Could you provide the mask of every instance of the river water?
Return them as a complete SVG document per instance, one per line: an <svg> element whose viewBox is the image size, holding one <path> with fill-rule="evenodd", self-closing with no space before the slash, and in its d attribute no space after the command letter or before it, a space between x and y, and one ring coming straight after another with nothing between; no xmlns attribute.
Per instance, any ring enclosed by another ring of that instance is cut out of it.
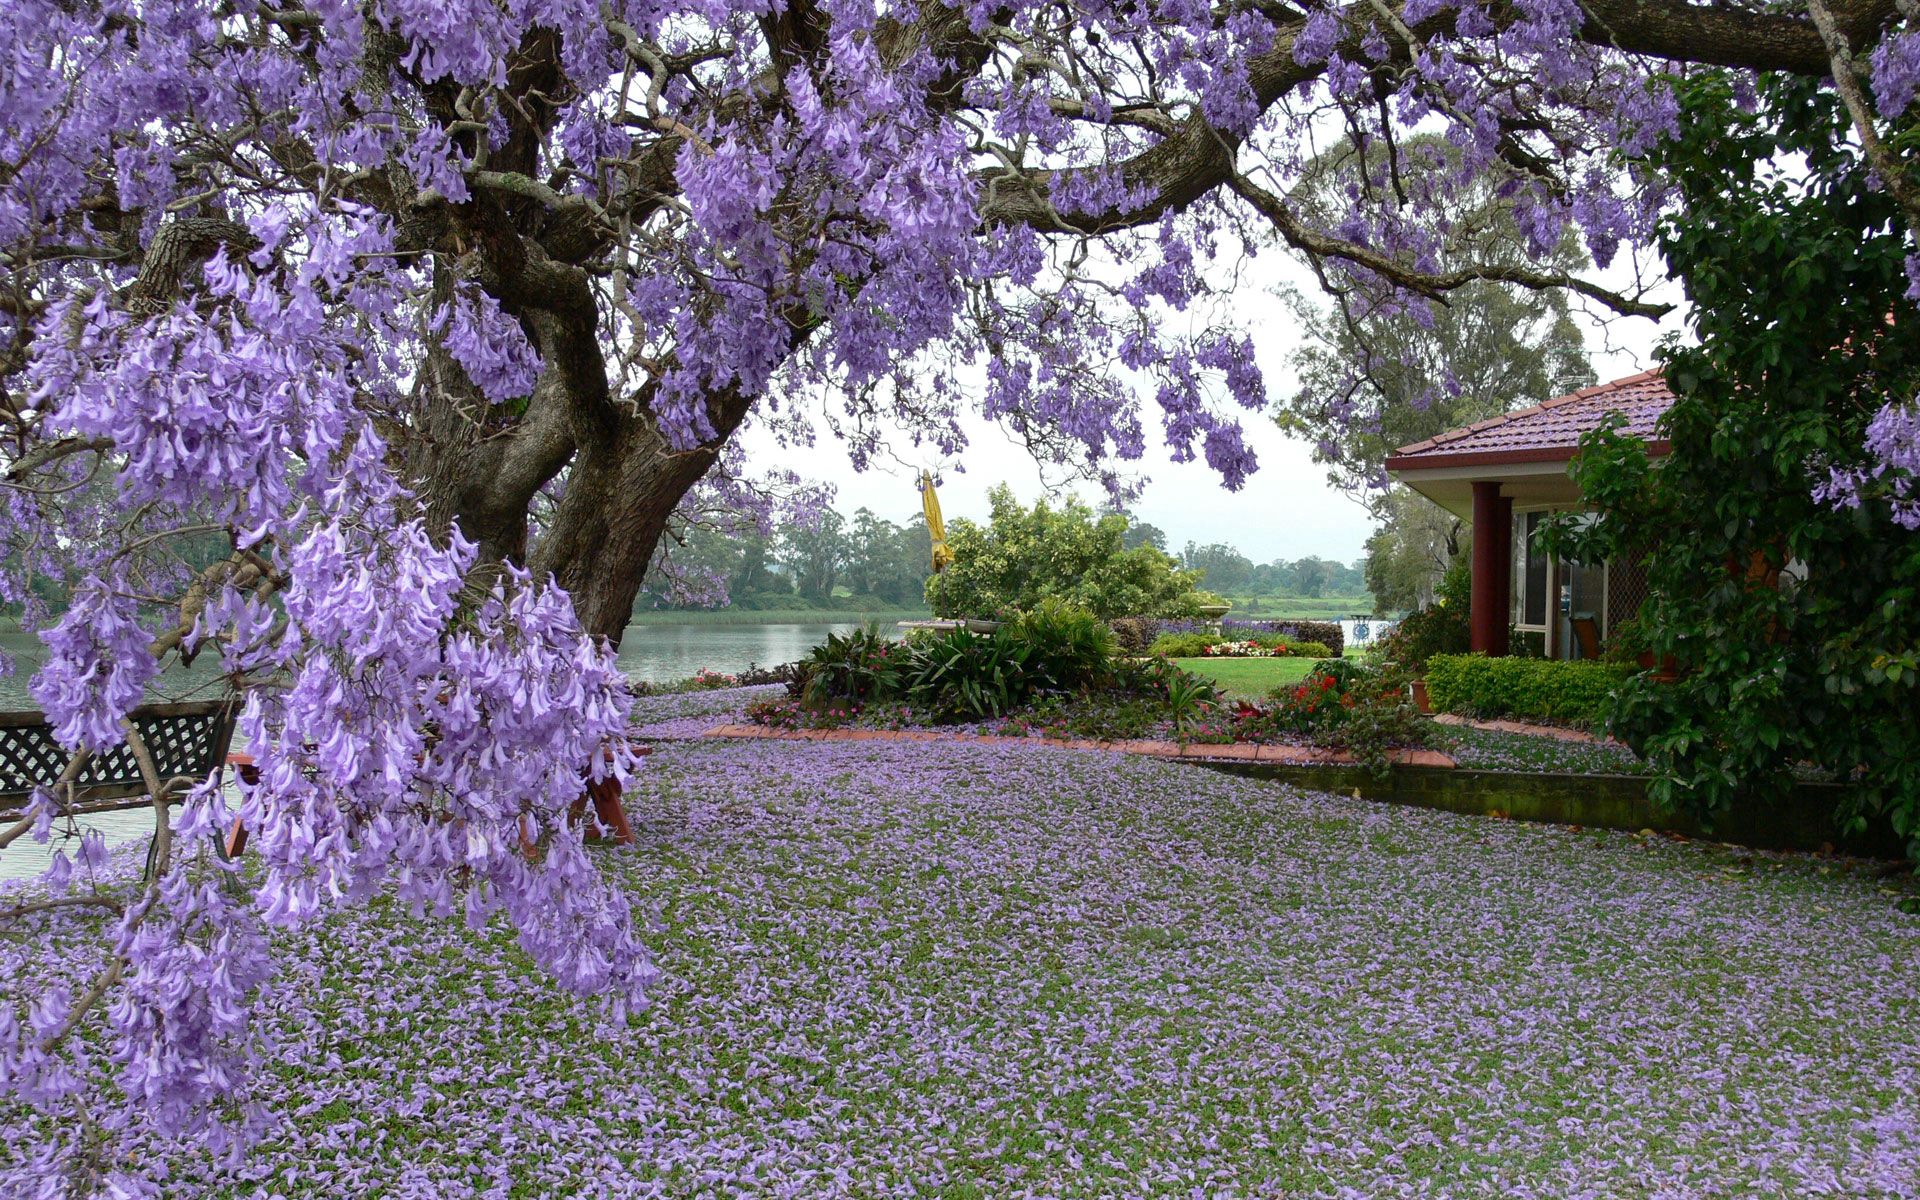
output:
<svg viewBox="0 0 1920 1200"><path fill-rule="evenodd" d="M857 622L758 625L692 624L632 626L624 634L619 657L620 668L631 678L651 682L667 682L687 678L702 668L732 674L753 665L770 666L795 661L832 633L858 629ZM15 659L15 672L0 677L0 711L35 707L27 690L28 679L43 657L38 640L16 628L0 628L0 649ZM210 657L187 670L172 668L151 687L154 699L189 699L218 695L216 660ZM0 880L35 875L47 866L52 849L22 839L0 854ZM84 818L86 824L102 829L113 846L151 831L151 813L139 810ZM1383 623L1341 621L1350 645L1362 644L1384 631Z"/></svg>
<svg viewBox="0 0 1920 1200"><path fill-rule="evenodd" d="M696 624L631 626L623 636L618 665L629 677L649 682L667 682L687 678L702 668L730 674L754 665L766 667L794 661L833 632L845 632L861 627L856 623L821 623L754 625ZM43 657L38 640L14 627L0 628L0 651L15 657L16 672L0 677L0 711L34 707L26 684ZM187 670L172 667L153 687L155 699L180 699L209 694L216 674L212 659Z"/></svg>
<svg viewBox="0 0 1920 1200"><path fill-rule="evenodd" d="M772 666L797 660L832 633L860 629L858 622L780 624L660 624L629 627L623 637L619 658L620 668L632 679L658 683L685 679L701 669L734 674L750 665ZM15 657L16 672L0 677L0 711L33 707L26 684L42 657L38 640L14 627L0 627L0 651ZM189 670L171 669L152 687L156 699L183 699L214 694L215 662L208 658ZM1340 622L1349 646L1364 645L1386 631L1388 622L1344 620Z"/></svg>

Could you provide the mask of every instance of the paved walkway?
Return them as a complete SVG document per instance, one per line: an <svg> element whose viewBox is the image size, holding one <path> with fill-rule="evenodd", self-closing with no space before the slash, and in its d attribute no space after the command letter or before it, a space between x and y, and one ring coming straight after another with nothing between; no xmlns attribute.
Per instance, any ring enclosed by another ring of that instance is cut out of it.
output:
<svg viewBox="0 0 1920 1200"><path fill-rule="evenodd" d="M1611 738L1572 728L1505 719L1490 720L1469 718L1449 713L1433 714L1432 718L1437 724L1543 737L1570 743L1612 745L1625 745Z"/></svg>
<svg viewBox="0 0 1920 1200"><path fill-rule="evenodd" d="M1164 758L1254 761L1282 765L1329 765L1354 763L1356 759L1347 752L1286 745L1179 743L1161 740L1133 740L1111 741L1022 737L921 730L900 731L857 729L785 730L750 724L723 724L704 731L704 738L812 741L841 741L944 742L977 745L1005 745L1091 751L1105 751ZM1390 752L1389 759L1398 764L1442 768L1456 767L1453 757L1429 750L1398 750Z"/></svg>

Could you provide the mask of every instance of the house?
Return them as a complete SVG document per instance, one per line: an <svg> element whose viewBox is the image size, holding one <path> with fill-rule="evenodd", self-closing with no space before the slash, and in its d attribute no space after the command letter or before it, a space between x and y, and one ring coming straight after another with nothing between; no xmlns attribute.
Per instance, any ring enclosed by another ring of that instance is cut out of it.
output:
<svg viewBox="0 0 1920 1200"><path fill-rule="evenodd" d="M1547 513L1585 510L1584 496L1568 471L1582 436L1615 412L1624 417L1623 433L1647 440L1651 456L1665 456L1671 447L1657 435L1656 424L1675 400L1658 371L1649 371L1581 390L1397 449L1384 463L1390 476L1473 524L1471 649L1499 656L1510 652L1509 626L1531 643L1527 648L1557 659L1586 654L1619 623L1635 614L1646 595L1646 571L1640 562L1582 563L1558 560L1536 547L1532 536Z"/></svg>

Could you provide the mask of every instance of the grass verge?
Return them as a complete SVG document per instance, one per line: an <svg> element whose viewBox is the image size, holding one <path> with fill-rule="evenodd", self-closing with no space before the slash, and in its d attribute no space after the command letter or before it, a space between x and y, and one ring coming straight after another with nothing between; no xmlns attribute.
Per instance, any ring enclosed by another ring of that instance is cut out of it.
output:
<svg viewBox="0 0 1920 1200"><path fill-rule="evenodd" d="M1214 681L1228 694L1249 699L1261 699L1274 687L1298 683L1308 675L1315 660L1301 657L1278 658L1181 658L1173 660L1180 667Z"/></svg>

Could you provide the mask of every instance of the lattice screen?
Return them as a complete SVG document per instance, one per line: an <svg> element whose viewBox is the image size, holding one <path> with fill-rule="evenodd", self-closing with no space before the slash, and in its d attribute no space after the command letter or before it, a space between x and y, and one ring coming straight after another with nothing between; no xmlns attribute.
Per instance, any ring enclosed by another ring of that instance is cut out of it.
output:
<svg viewBox="0 0 1920 1200"><path fill-rule="evenodd" d="M152 754L158 774L164 780L182 776L201 780L220 766L231 732L231 714L224 704L156 705L130 713L131 720ZM57 780L69 761L69 753L54 740L51 726L43 722L0 722L0 796L15 800L35 787ZM144 782L132 750L123 743L90 759L78 782L82 792L144 792Z"/></svg>
<svg viewBox="0 0 1920 1200"><path fill-rule="evenodd" d="M1648 574L1644 558L1637 557L1630 559L1614 559L1609 564L1607 595L1606 632L1610 635L1619 624L1637 615L1641 606L1649 594Z"/></svg>

